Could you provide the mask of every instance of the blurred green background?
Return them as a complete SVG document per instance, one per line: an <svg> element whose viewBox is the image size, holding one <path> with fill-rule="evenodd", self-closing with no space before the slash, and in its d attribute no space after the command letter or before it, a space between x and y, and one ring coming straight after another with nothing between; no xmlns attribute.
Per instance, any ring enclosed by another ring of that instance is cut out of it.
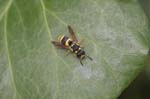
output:
<svg viewBox="0 0 150 99"><path fill-rule="evenodd" d="M150 99L150 51L149 53L146 64L145 68L143 70L139 76L132 82L128 88L124 90L118 99ZM150 0L139 0L139 1L141 5L141 6L145 12L149 20L149 28L150 26Z"/></svg>

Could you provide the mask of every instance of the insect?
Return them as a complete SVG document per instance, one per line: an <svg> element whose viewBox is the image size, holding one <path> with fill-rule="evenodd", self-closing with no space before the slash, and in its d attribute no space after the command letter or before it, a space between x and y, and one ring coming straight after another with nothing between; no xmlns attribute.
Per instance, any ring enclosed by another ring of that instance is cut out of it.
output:
<svg viewBox="0 0 150 99"><path fill-rule="evenodd" d="M82 41L78 41L78 40L73 30L70 25L68 25L68 29L71 36L69 37L64 35L60 35L58 38L58 41L52 41L52 43L56 46L60 48L67 49L68 51L68 53L67 54L71 52L74 53L75 56L79 59L82 66L83 66L82 60L87 57L88 58L91 60L94 60L92 58L87 55L83 49L83 46L81 44Z"/></svg>

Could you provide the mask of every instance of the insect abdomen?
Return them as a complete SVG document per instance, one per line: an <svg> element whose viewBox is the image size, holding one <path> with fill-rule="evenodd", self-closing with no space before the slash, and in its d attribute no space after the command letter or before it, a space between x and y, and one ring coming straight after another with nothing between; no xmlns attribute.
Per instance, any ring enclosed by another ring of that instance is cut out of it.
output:
<svg viewBox="0 0 150 99"><path fill-rule="evenodd" d="M63 45L68 47L69 46L72 44L72 40L68 37L63 35L64 36L60 36L58 39L59 42Z"/></svg>

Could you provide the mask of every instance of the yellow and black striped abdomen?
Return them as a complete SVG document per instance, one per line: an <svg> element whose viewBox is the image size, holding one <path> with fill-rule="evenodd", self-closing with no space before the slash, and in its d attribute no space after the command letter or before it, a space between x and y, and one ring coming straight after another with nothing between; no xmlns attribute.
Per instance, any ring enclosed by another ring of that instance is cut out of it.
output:
<svg viewBox="0 0 150 99"><path fill-rule="evenodd" d="M72 39L71 39L68 37L63 35L58 37L58 41L63 45L67 47L71 46L72 44Z"/></svg>

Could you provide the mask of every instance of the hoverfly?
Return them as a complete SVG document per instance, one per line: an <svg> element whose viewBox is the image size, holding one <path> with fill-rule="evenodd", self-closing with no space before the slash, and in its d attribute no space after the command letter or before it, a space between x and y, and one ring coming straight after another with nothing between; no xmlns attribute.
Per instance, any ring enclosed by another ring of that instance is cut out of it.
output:
<svg viewBox="0 0 150 99"><path fill-rule="evenodd" d="M87 57L88 58L91 60L94 60L92 58L87 55L86 54L84 50L83 49L83 48L80 43L82 42L77 40L79 39L77 39L75 34L72 28L70 28L72 27L68 25L68 29L71 36L72 37L64 36L66 35L61 35L58 37L58 41L52 41L52 43L56 46L60 48L67 49L69 54L69 52L75 53L73 54L78 58L79 58L81 65L83 66L82 60Z"/></svg>

